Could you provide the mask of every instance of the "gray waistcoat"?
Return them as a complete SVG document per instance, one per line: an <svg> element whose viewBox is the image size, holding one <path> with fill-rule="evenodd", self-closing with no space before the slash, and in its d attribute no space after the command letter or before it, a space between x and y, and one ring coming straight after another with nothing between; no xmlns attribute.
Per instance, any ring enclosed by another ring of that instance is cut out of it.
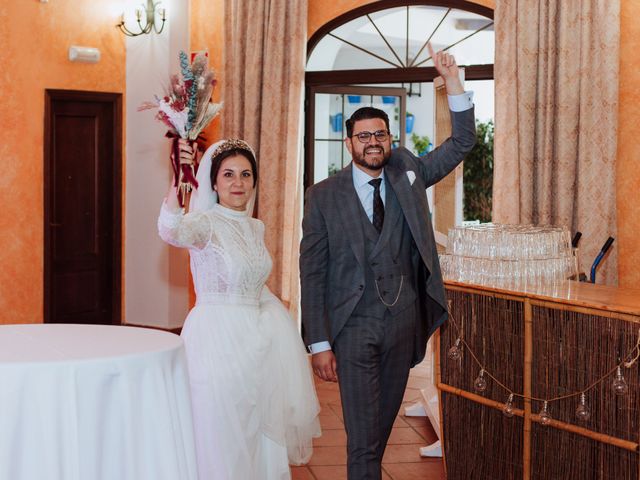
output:
<svg viewBox="0 0 640 480"><path fill-rule="evenodd" d="M364 209L360 209L360 220L364 232L365 246L365 257L367 261L365 268L365 286L363 294L352 315L369 316L383 318L387 309L393 316L398 314L416 301L415 282L415 269L414 264L417 260L417 249L413 247L413 239L395 194L389 182L385 178L385 218L382 231L380 235L366 215Z"/></svg>

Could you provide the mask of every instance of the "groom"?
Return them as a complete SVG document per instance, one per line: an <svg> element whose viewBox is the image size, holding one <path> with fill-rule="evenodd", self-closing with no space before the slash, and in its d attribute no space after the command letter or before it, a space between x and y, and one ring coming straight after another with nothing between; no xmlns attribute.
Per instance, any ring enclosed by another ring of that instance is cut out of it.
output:
<svg viewBox="0 0 640 480"><path fill-rule="evenodd" d="M358 109L346 123L347 131L346 146L352 157L352 163L337 174L309 188L306 199L300 255L302 319L305 329L305 340L311 352L314 373L324 381L339 381L347 440L347 467L349 480L380 479L382 458L394 421L402 402L410 368L423 359L428 338L447 318L445 297L425 190L451 172L471 149L475 141L474 111L470 93L464 93L454 58L443 52L436 53L428 45L436 68L445 81L451 112L452 136L433 152L419 159L403 148L392 151L388 117L384 111L370 107Z"/></svg>

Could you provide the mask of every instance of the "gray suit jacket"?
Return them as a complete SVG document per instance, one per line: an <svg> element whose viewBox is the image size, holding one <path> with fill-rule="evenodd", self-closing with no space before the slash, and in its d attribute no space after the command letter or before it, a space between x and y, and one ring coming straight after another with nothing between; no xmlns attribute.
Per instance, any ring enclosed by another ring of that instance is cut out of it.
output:
<svg viewBox="0 0 640 480"><path fill-rule="evenodd" d="M364 235L358 215L361 207L353 186L351 164L333 176L307 189L303 223L303 235L300 248L301 297L302 319L305 331L305 343L310 344L323 341L332 343L352 313L364 290ZM421 261L417 271L420 321L416 322L414 364L423 359L428 338L447 318L447 307L425 189L442 179L456 167L476 143L474 111L471 109L463 112L451 112L453 135L433 151L422 157L417 157L403 147L393 150L385 172L399 202L419 253Z"/></svg>

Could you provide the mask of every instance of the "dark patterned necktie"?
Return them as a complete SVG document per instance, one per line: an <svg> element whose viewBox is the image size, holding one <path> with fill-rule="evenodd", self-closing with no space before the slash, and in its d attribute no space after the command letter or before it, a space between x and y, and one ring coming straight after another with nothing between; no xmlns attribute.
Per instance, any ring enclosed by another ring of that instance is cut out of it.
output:
<svg viewBox="0 0 640 480"><path fill-rule="evenodd" d="M374 187L373 204L373 219L372 223L379 233L381 232L384 220L384 205L381 196L380 191L380 187L382 180L381 178L370 180L368 183Z"/></svg>

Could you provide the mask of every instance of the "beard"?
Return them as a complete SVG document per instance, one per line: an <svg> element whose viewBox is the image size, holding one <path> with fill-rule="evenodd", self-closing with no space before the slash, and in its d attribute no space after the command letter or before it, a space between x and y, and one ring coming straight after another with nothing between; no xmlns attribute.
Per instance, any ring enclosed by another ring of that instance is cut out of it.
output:
<svg viewBox="0 0 640 480"><path fill-rule="evenodd" d="M385 149L385 145L377 145L379 146L365 148L361 153L353 153L352 158L354 162L361 166L371 170L380 170L384 168L388 162L392 151ZM381 151L382 159L379 154L370 159L367 158L367 152L376 149L380 149Z"/></svg>

